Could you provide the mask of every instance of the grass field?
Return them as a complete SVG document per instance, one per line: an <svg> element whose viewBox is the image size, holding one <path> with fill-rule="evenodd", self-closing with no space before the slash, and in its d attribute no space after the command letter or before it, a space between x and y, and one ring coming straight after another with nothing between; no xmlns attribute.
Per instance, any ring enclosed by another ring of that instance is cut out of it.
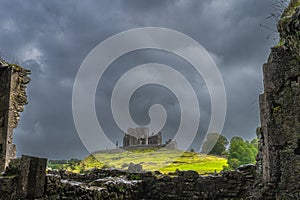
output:
<svg viewBox="0 0 300 200"><path fill-rule="evenodd" d="M168 150L146 149L143 150L121 151L102 151L89 156L81 161L80 163L67 168L69 170L75 172L79 172L90 169L95 168L108 168L127 169L127 166L131 163L137 164L141 164L144 170L151 171L159 171L163 173L175 172L177 170L194 170L201 174L216 172L222 171L223 166L227 166L227 161L225 158L205 155L193 152L185 152L177 150Z"/></svg>

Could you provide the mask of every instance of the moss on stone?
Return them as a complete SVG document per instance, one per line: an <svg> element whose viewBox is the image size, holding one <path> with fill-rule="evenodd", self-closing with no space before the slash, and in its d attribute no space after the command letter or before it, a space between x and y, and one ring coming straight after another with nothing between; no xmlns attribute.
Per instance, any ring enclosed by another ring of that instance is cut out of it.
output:
<svg viewBox="0 0 300 200"><path fill-rule="evenodd" d="M280 110L280 106L276 106L278 107L274 107L273 110L274 112L278 112Z"/></svg>
<svg viewBox="0 0 300 200"><path fill-rule="evenodd" d="M289 5L285 10L283 13L283 14L279 22L279 23L281 22L285 23L284 22L289 20L295 13L296 9L300 6L300 0L291 0L290 4Z"/></svg>
<svg viewBox="0 0 300 200"><path fill-rule="evenodd" d="M300 13L300 0L292 0L289 5L285 10L283 13L281 18L278 23L277 27L280 34L280 39L279 43L275 46L277 48L282 47L285 49L287 49L299 51L300 47L299 42L300 38L300 34L299 30L300 26L300 21L299 17Z"/></svg>

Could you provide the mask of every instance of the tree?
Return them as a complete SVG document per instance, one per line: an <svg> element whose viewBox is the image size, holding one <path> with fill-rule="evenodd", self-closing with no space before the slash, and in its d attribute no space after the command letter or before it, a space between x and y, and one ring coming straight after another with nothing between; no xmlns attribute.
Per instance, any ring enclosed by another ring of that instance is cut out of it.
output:
<svg viewBox="0 0 300 200"><path fill-rule="evenodd" d="M226 147L229 143L226 137L218 133L209 133L207 137L205 142L203 144L202 149L202 153L206 153L210 155L216 155L221 156L226 155Z"/></svg>
<svg viewBox="0 0 300 200"><path fill-rule="evenodd" d="M238 137L233 137L230 142L229 152L228 159L228 163L229 167L233 169L236 168L241 165L246 164L253 164L257 161L255 159L258 152L258 141L259 140L255 139L250 142L246 140L244 141L242 138Z"/></svg>

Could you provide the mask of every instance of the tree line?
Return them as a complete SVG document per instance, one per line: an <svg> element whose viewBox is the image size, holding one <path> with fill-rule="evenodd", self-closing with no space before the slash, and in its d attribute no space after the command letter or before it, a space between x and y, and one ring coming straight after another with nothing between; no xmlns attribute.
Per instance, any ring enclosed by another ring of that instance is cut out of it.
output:
<svg viewBox="0 0 300 200"><path fill-rule="evenodd" d="M207 137L202 147L202 152L208 153L208 155L213 155L226 157L228 160L228 168L225 169L234 169L241 165L246 164L255 164L256 162L256 158L258 151L258 139L254 139L250 141L249 141L237 136L232 138L229 143L227 138L224 136L218 133L212 133L207 135ZM211 148L213 144L214 144L213 148Z"/></svg>

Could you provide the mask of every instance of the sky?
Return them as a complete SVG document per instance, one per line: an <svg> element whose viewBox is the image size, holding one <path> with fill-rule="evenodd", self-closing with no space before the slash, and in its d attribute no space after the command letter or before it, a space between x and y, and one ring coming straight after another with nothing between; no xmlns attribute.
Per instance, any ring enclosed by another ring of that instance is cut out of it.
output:
<svg viewBox="0 0 300 200"><path fill-rule="evenodd" d="M27 89L29 103L22 114L20 123L14 134L14 142L17 146L17 155L26 154L54 159L82 158L90 154L82 143L75 127L72 111L72 95L74 80L81 64L89 53L93 49L101 42L113 35L133 28L150 27L161 27L175 30L184 33L198 42L207 50L219 68L225 85L227 100L227 110L223 133L229 139L236 135L250 140L256 137L255 131L259 124L259 116L258 95L263 92L262 75L262 66L267 60L270 49L277 41L275 32L270 29L276 30L274 19L267 18L272 14L272 0L150 0L87 0L83 1L65 0L33 0L29 1L17 0L0 0L0 56L10 62L18 63L32 71L32 80ZM124 72L128 71L131 67L151 62L161 63L171 66L187 77L194 89L200 104L201 116L200 128L191 147L199 150L207 129L211 113L211 104L208 90L202 77L194 73L190 65L174 54L155 50L142 50L123 55L110 65L98 85L95 99L97 115L99 122L112 142L122 143L123 132L116 126L109 105L113 87ZM130 99L129 108L133 120L140 126L145 126L150 122L148 111L152 104L160 104L164 107L167 114L167 119L162 131L164 141L172 138L178 129L180 121L180 109L175 95L167 88L156 85L145 85L134 92ZM149 74L146 70L138 74L141 79Z"/></svg>

